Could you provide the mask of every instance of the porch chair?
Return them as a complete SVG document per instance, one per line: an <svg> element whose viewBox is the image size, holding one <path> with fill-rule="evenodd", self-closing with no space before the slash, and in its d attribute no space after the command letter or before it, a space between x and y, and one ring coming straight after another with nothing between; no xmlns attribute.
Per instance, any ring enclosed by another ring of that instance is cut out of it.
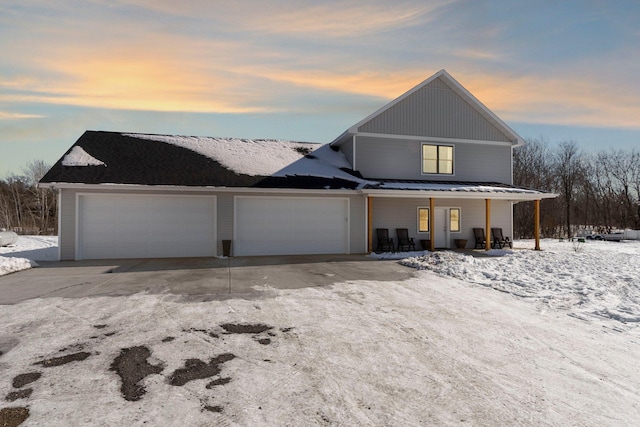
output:
<svg viewBox="0 0 640 427"><path fill-rule="evenodd" d="M389 238L389 234L388 229L384 228L376 228L377 238L377 243L376 252L392 252L395 250L394 245L392 238Z"/></svg>
<svg viewBox="0 0 640 427"><path fill-rule="evenodd" d="M493 248L497 247L501 249L508 245L512 249L512 242L509 237L503 236L502 228L491 228L491 230L493 241Z"/></svg>
<svg viewBox="0 0 640 427"><path fill-rule="evenodd" d="M486 239L484 231L484 228L473 228L474 235L475 241L475 249L480 249L485 248L486 244Z"/></svg>
<svg viewBox="0 0 640 427"><path fill-rule="evenodd" d="M408 236L408 229L404 228L397 228L396 230L398 242L397 245L397 250L401 252L405 246L408 251L415 250L415 244L413 238Z"/></svg>

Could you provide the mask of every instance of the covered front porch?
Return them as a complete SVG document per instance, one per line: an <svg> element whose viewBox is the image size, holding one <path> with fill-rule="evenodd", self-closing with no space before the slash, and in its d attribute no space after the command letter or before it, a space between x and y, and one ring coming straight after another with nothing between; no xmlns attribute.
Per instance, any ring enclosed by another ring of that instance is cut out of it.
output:
<svg viewBox="0 0 640 427"><path fill-rule="evenodd" d="M365 189L367 221L367 249L369 253L380 250L377 234L377 229L387 229L390 238L397 244L397 229L407 229L418 250L455 249L479 249L490 250L492 246L492 228L501 229L503 236L513 241L513 207L516 202L533 201L535 238L534 250L540 250L540 203L542 199L556 197L555 194L507 186L454 185L456 186L437 184L438 188L422 189ZM478 242L474 234L474 227L484 230L485 241Z"/></svg>

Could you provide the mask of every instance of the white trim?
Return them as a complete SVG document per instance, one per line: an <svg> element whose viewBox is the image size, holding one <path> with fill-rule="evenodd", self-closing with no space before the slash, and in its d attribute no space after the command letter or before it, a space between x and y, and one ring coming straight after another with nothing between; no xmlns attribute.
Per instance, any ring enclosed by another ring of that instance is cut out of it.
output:
<svg viewBox="0 0 640 427"><path fill-rule="evenodd" d="M57 217L58 227L58 247L57 251L58 255L58 260L62 260L62 246L61 242L62 228L62 191L58 190L57 198L58 200L57 212L58 218Z"/></svg>
<svg viewBox="0 0 640 427"><path fill-rule="evenodd" d="M359 136L373 138L395 139L399 139L421 141L438 143L451 144L461 143L466 144L477 144L507 146L513 147L512 143L504 141L482 140L456 138L440 137L434 137L410 135L387 134L383 133L360 132L356 135Z"/></svg>
<svg viewBox="0 0 640 427"><path fill-rule="evenodd" d="M80 260L84 259L81 249L80 222L80 198L88 196L109 197L137 197L137 194L125 193L111 193L79 192L75 194L75 252L75 260ZM217 195L191 195L169 194L157 194L152 197L169 198L190 198L213 199L213 228L214 232L213 247L213 256L217 256L218 250L217 251L218 228Z"/></svg>
<svg viewBox="0 0 640 427"><path fill-rule="evenodd" d="M263 188L241 187L201 187L179 186L154 186L139 184L89 184L67 183L50 183L48 188L67 189L72 189L80 191L101 190L109 194L117 194L124 191L136 191L155 192L160 193L170 191L184 193L255 193L298 194L302 193L312 195L320 195L329 193L332 195L356 195L358 190L336 189L329 190L325 189L306 189L284 188Z"/></svg>
<svg viewBox="0 0 640 427"><path fill-rule="evenodd" d="M324 199L328 199L346 201L346 211L347 216L346 220L347 224L346 229L346 254L351 254L351 214L350 197L329 197L323 198L304 196L282 196L278 198L302 200L312 200L316 201ZM235 195L233 203L233 235L232 237L233 241L237 241L238 214L237 203L239 199L272 199L275 197L269 196Z"/></svg>
<svg viewBox="0 0 640 427"><path fill-rule="evenodd" d="M355 135L353 135L353 150L352 154L353 160L352 168L353 170L357 170L357 168L356 163L357 165L356 158L356 142L357 136Z"/></svg>

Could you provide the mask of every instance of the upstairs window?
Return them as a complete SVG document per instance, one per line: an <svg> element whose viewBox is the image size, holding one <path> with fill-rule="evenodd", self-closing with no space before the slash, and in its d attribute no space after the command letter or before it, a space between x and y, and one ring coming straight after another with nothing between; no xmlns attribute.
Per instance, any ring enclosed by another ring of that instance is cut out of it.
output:
<svg viewBox="0 0 640 427"><path fill-rule="evenodd" d="M438 174L453 175L453 146L422 144L422 174Z"/></svg>

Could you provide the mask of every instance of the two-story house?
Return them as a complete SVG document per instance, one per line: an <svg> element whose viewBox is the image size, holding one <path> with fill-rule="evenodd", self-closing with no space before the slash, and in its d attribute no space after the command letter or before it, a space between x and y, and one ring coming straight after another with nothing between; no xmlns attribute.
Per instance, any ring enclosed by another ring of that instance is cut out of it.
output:
<svg viewBox="0 0 640 427"><path fill-rule="evenodd" d="M354 125L328 145L294 142L86 131L41 180L41 185L59 189L59 259L136 258L222 255L224 241L231 241L234 256L299 254L362 253L373 251L377 247L376 228L388 229L392 238L397 228L406 228L417 243L422 241L427 249L452 248L455 240L467 240L467 247L475 247L473 228L501 228L505 236L512 237L514 203L532 200L537 214L540 200L557 195L540 191L512 186L512 150L524 140L443 70Z"/></svg>

